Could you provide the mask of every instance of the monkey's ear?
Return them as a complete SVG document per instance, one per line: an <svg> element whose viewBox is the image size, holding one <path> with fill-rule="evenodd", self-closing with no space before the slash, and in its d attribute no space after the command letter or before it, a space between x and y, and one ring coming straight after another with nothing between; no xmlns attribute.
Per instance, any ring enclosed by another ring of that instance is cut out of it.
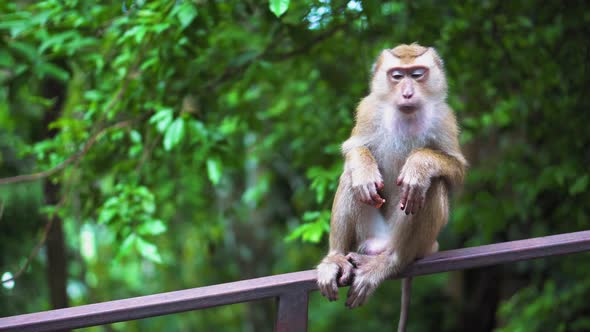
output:
<svg viewBox="0 0 590 332"><path fill-rule="evenodd" d="M430 47L427 49L431 52L436 65L440 68L443 69L444 67L444 63L442 59L439 55L437 51L432 47Z"/></svg>
<svg viewBox="0 0 590 332"><path fill-rule="evenodd" d="M378 61L375 61L372 65L370 71L371 73L371 77L374 77L378 68Z"/></svg>
<svg viewBox="0 0 590 332"><path fill-rule="evenodd" d="M386 50L382 50L376 60L373 64L371 68L371 77L374 78L374 77L381 66L384 60L386 51L387 52L390 52L390 50L384 49Z"/></svg>
<svg viewBox="0 0 590 332"><path fill-rule="evenodd" d="M381 64L382 60L382 51L378 57L377 57L376 61L372 64L371 69L371 77L373 78L375 75Z"/></svg>

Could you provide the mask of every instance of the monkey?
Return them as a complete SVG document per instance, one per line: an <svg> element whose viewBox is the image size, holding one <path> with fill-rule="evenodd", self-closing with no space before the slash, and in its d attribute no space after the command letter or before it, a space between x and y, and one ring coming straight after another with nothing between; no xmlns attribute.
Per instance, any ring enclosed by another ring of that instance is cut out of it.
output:
<svg viewBox="0 0 590 332"><path fill-rule="evenodd" d="M350 136L342 145L344 167L332 205L329 239L329 251L317 267L317 284L321 294L332 302L338 298L338 286L350 286L345 306L352 308L361 306L386 277L398 275L404 268L417 259L438 251L437 236L447 222L449 214L449 192L462 183L468 163L460 150L458 137L459 131L454 112L446 102L448 87L442 59L434 48L414 44L403 44L382 51L373 66L369 94L361 100L356 110L355 125ZM402 280L402 301L398 331L405 331L410 298L411 278Z"/></svg>

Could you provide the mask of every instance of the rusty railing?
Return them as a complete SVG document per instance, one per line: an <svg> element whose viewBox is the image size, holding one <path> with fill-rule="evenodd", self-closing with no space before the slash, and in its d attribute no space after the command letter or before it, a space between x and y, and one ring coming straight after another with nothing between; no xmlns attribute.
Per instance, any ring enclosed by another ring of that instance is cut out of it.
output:
<svg viewBox="0 0 590 332"><path fill-rule="evenodd" d="M0 318L0 331L49 331L87 327L206 308L269 298L278 298L278 305L275 330L280 332L295 331L306 331L308 319L308 293L317 289L315 270L303 271L222 284L112 301L8 317ZM586 251L590 251L590 231L577 232L481 246L439 252L417 261L406 269L400 277L423 275L498 264Z"/></svg>

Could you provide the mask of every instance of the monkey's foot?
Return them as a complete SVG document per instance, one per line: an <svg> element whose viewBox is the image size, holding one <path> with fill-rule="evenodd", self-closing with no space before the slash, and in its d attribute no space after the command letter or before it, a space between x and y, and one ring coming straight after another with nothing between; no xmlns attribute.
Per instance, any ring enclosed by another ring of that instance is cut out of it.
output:
<svg viewBox="0 0 590 332"><path fill-rule="evenodd" d="M354 277L353 282L349 289L345 306L350 309L358 307L364 304L368 298L374 291L378 287L379 282L365 271L356 268Z"/></svg>
<svg viewBox="0 0 590 332"><path fill-rule="evenodd" d="M346 305L349 308L354 308L364 304L369 296L370 296L381 282L380 274L378 273L380 270L380 265L384 265L380 261L380 256L372 256L351 252L346 257L351 264L355 267L353 282L349 290Z"/></svg>
<svg viewBox="0 0 590 332"><path fill-rule="evenodd" d="M349 284L351 280L353 272L353 266L344 255L332 255L327 257L317 266L317 283L321 294L329 300L333 301L338 299L338 286L345 286Z"/></svg>

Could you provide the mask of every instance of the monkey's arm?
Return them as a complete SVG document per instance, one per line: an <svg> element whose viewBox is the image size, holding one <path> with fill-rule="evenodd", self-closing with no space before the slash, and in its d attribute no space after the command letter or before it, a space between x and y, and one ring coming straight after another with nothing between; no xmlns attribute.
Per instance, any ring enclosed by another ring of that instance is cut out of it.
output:
<svg viewBox="0 0 590 332"><path fill-rule="evenodd" d="M413 151L406 161L397 180L397 185L401 187L401 192L400 207L407 214L414 214L425 205L426 195L433 178L443 178L451 189L462 184L466 166L465 162L454 156L441 151L423 148Z"/></svg>
<svg viewBox="0 0 590 332"><path fill-rule="evenodd" d="M376 161L368 148L363 146L359 146L351 149L346 153L345 169L345 173L350 174L351 180L351 186L355 196L362 202L380 209L385 201L379 194L378 191L383 189L384 185L383 180Z"/></svg>
<svg viewBox="0 0 590 332"><path fill-rule="evenodd" d="M417 172L421 172L426 176L432 178L440 177L444 179L452 189L462 184L464 177L466 165L457 158L444 152L432 149L423 148L413 151L406 161L406 166L415 168Z"/></svg>
<svg viewBox="0 0 590 332"><path fill-rule="evenodd" d="M400 207L407 214L414 214L424 206L427 192L433 178L443 178L450 190L462 184L467 164L466 160L461 152L458 139L459 132L455 117L451 109L447 106L440 111L446 111L446 115L438 125L440 125L438 139L430 144L431 148L426 148L414 150L407 159L403 167L397 180L397 185L401 187L401 192Z"/></svg>

